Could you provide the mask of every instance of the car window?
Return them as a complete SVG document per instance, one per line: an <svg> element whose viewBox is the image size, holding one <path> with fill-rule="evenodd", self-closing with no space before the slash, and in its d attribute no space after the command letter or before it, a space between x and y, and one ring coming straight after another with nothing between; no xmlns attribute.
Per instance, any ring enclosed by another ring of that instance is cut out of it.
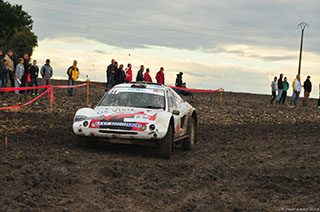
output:
<svg viewBox="0 0 320 212"><path fill-rule="evenodd" d="M177 109L177 107L176 100L174 96L170 90L168 90L168 101L169 111L171 112L176 109Z"/></svg>
<svg viewBox="0 0 320 212"><path fill-rule="evenodd" d="M131 89L119 89L113 90L109 92L108 93L100 103L99 106L105 106L136 107L140 108L161 109L165 109L165 98L163 92L158 90L153 89L133 89L129 88Z"/></svg>

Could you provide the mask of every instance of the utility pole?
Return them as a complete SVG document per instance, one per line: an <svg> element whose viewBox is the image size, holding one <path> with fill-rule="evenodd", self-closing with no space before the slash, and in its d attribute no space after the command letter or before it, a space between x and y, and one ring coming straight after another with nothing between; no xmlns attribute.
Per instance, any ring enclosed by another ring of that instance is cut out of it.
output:
<svg viewBox="0 0 320 212"><path fill-rule="evenodd" d="M301 68L302 52L303 44L304 32L305 28L308 28L309 26L309 24L305 22L301 22L301 23L297 25L298 30L300 28L302 30L301 35L300 51L299 62L298 70L298 74L299 76L301 72Z"/></svg>

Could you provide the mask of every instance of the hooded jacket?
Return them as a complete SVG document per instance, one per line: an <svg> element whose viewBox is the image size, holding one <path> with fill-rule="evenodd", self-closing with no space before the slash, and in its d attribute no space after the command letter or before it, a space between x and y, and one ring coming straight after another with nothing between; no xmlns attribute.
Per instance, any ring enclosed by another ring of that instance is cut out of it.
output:
<svg viewBox="0 0 320 212"><path fill-rule="evenodd" d="M286 92L288 91L289 87L289 83L287 81L283 81L283 91Z"/></svg>
<svg viewBox="0 0 320 212"><path fill-rule="evenodd" d="M183 84L182 78L182 74L177 74L177 76L175 86L178 87L182 87L182 82Z"/></svg>
<svg viewBox="0 0 320 212"><path fill-rule="evenodd" d="M130 69L129 67L125 69L125 77L127 82L131 82L132 80L132 72L131 67Z"/></svg>
<svg viewBox="0 0 320 212"><path fill-rule="evenodd" d="M275 92L277 91L277 84L275 80L273 80L271 84L272 91Z"/></svg>
<svg viewBox="0 0 320 212"><path fill-rule="evenodd" d="M51 66L49 65L44 64L41 68L40 72L42 76L43 76L47 79L50 79L51 78L53 74L53 70Z"/></svg>
<svg viewBox="0 0 320 212"><path fill-rule="evenodd" d="M14 68L14 64L13 60L9 55L5 55L4 59L8 61L8 65L9 69L16 70Z"/></svg>
<svg viewBox="0 0 320 212"><path fill-rule="evenodd" d="M312 89L312 84L310 80L308 79L306 79L305 83L304 81L304 86L303 86L305 91L310 93Z"/></svg>
<svg viewBox="0 0 320 212"><path fill-rule="evenodd" d="M278 79L278 89L281 90L283 89L283 81L281 77Z"/></svg>
<svg viewBox="0 0 320 212"><path fill-rule="evenodd" d="M73 65L69 67L67 71L68 77L68 78L73 80L74 82L78 79L79 75L79 69L75 66Z"/></svg>
<svg viewBox="0 0 320 212"><path fill-rule="evenodd" d="M144 77L145 81L148 82L152 82L152 78L150 76L148 72L145 72Z"/></svg>
<svg viewBox="0 0 320 212"><path fill-rule="evenodd" d="M140 81L144 81L145 80L143 75L143 71L144 70L140 69L137 74L136 80L137 82Z"/></svg>
<svg viewBox="0 0 320 212"><path fill-rule="evenodd" d="M159 71L158 71L156 75L156 77L157 83L164 84L165 82L165 77L163 72Z"/></svg>
<svg viewBox="0 0 320 212"><path fill-rule="evenodd" d="M23 76L25 72L24 65L20 63L16 66L15 74L17 78L21 79Z"/></svg>

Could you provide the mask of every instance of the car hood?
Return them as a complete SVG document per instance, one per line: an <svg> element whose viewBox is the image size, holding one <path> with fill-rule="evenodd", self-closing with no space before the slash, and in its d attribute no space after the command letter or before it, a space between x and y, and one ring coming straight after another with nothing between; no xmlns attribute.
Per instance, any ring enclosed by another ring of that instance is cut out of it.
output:
<svg viewBox="0 0 320 212"><path fill-rule="evenodd" d="M163 110L160 110L139 108L119 107L111 107L99 106L94 109L89 108L85 108L81 109L77 112L77 115L84 115L90 118L98 119L103 120L110 122L143 122L147 123L148 122L152 122L156 120L159 113L163 113L163 112L167 113Z"/></svg>

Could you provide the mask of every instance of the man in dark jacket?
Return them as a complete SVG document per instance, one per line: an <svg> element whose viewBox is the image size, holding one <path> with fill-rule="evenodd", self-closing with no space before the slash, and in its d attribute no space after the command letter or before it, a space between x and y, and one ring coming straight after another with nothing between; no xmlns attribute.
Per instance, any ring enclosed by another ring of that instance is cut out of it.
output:
<svg viewBox="0 0 320 212"><path fill-rule="evenodd" d="M8 65L8 61L4 59L3 59L0 65L0 76L1 84L1 88L5 88L7 84L10 70L9 69ZM4 92L0 92L2 95L3 93Z"/></svg>
<svg viewBox="0 0 320 212"><path fill-rule="evenodd" d="M38 79L39 71L39 67L37 65L37 60L33 60L33 62L29 69L31 82L30 85L32 88L33 86L37 87L39 86ZM34 95L38 95L38 89L33 89L35 90L31 90L33 96Z"/></svg>
<svg viewBox="0 0 320 212"><path fill-rule="evenodd" d="M115 85L120 84L125 82L125 73L123 69L124 65L122 64L121 64L118 69L116 69L114 77L115 79Z"/></svg>
<svg viewBox="0 0 320 212"><path fill-rule="evenodd" d="M115 60L113 59L112 58L111 63L107 68L106 73L107 83L106 87L108 88L112 88L115 84L114 76L116 68L115 65Z"/></svg>
<svg viewBox="0 0 320 212"><path fill-rule="evenodd" d="M282 95L283 89L283 74L280 74L280 76L278 80L278 90L277 103L281 104L280 103L280 100Z"/></svg>
<svg viewBox="0 0 320 212"><path fill-rule="evenodd" d="M312 84L310 80L311 77L309 76L307 76L307 78L304 83L303 88L304 86L304 95L303 106L307 106L307 102L312 89Z"/></svg>
<svg viewBox="0 0 320 212"><path fill-rule="evenodd" d="M140 81L144 81L145 80L144 77L143 73L144 69L144 65L142 65L141 64L140 69L137 74L136 80L137 82Z"/></svg>
<svg viewBox="0 0 320 212"><path fill-rule="evenodd" d="M178 74L177 74L175 86L178 87L182 87L183 81L182 82L182 77L183 73L181 72Z"/></svg>

